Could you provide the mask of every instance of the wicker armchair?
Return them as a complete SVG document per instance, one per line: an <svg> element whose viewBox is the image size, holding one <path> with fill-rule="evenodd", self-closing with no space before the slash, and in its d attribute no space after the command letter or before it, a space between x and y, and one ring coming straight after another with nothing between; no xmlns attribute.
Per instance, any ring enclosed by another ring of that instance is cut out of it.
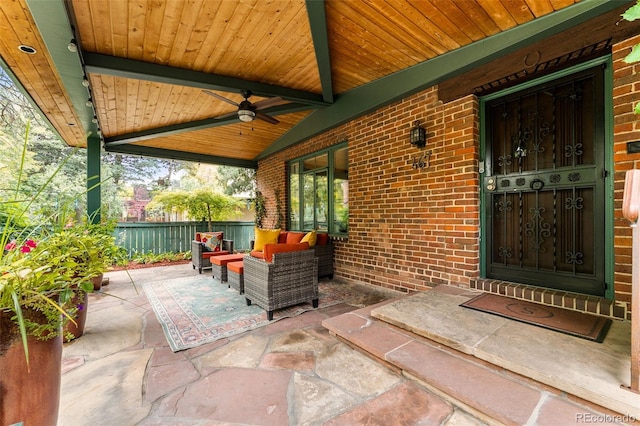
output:
<svg viewBox="0 0 640 426"><path fill-rule="evenodd" d="M201 275L203 269L208 269L212 267L210 259L210 256L216 254L230 254L234 252L234 244L233 240L222 239L222 251L218 252L208 252L204 251L203 244L199 241L192 240L191 252L193 269L197 269Z"/></svg>
<svg viewBox="0 0 640 426"><path fill-rule="evenodd" d="M315 252L315 255L318 259L318 277L328 277L329 279L333 279L334 273L334 249L333 244L330 239L326 244L316 244L313 248ZM250 249L253 250L254 246L255 240L250 240Z"/></svg>
<svg viewBox="0 0 640 426"><path fill-rule="evenodd" d="M249 256L244 257L244 292L247 305L254 303L266 310L268 320L272 320L274 310L306 302L312 301L313 307L317 309L319 295L317 274L318 262L313 249L281 253L275 253L271 262Z"/></svg>

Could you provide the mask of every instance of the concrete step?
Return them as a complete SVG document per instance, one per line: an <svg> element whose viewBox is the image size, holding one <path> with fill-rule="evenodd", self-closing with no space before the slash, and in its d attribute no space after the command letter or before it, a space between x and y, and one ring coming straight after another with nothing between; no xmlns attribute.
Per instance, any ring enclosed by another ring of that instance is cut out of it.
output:
<svg viewBox="0 0 640 426"><path fill-rule="evenodd" d="M431 309L433 314L441 315L442 323L447 323L446 318L442 318L443 312L433 311L433 307L416 305L408 302L412 296L407 296L400 299L346 313L323 321L323 326L342 340L396 371L490 424L523 425L527 424L550 425L594 422L616 424L632 423L640 415L635 394L623 390L626 400L621 401L612 409L566 392L555 387L530 378L498 364L479 358L458 338L439 333L441 342L416 334L411 328L422 327L410 324L404 329L375 317L384 316L398 307L398 303L405 308L401 317L411 316L411 309L417 310L415 318L424 317L424 310ZM459 297L452 297L453 305L442 304L450 292L457 296L467 291L449 287L439 289L431 296L442 305L438 308L450 313L458 303ZM464 322L457 324L459 334L468 335ZM536 333L551 331L534 327ZM545 361L551 365L555 360L551 357Z"/></svg>

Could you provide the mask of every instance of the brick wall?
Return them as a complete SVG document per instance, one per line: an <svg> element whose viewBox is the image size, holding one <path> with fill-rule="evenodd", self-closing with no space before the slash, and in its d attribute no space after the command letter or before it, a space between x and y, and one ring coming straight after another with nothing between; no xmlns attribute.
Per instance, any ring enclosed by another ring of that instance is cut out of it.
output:
<svg viewBox="0 0 640 426"><path fill-rule="evenodd" d="M628 222L622 215L622 201L626 171L635 168L640 168L640 154L627 154L627 142L640 140L640 118L633 113L634 105L640 101L640 80L637 75L640 70L640 63L632 64L627 64L622 60L630 52L633 45L640 43L640 35L613 46L613 65L614 79L613 88L614 122L614 160L615 164L614 177L614 226L615 282L614 286L617 300L629 303L631 298L631 251L632 246L631 229Z"/></svg>
<svg viewBox="0 0 640 426"><path fill-rule="evenodd" d="M444 105L437 99L437 90L434 88L405 99L261 161L258 170L259 188L267 198L268 224L275 218L275 193L277 189L285 197L286 161L348 139L349 150L349 189L350 199L349 240L336 243L336 275L345 281L363 282L404 291L419 290L441 283L468 286L471 278L478 276L479 249L478 152L477 99L471 96ZM427 146L421 150L409 144L409 132L415 120L420 120L428 134ZM412 166L422 158L429 165L423 168ZM433 152L430 158L422 156L429 151Z"/></svg>
<svg viewBox="0 0 640 426"><path fill-rule="evenodd" d="M275 192L281 192L282 206L286 206L286 161L327 147L347 139L349 148L350 231L348 241L336 242L336 275L346 281L363 282L404 291L423 290L430 286L442 283L466 287L479 275L479 188L478 161L479 157L478 102L473 95L445 104L438 100L436 88L431 88L374 112L272 156L260 162L258 172L259 188L268 200L266 224L275 223ZM640 167L640 154L626 154L626 142L640 139L640 120L633 113L633 104L640 101L640 81L635 75L640 66L625 64L622 59L639 40L640 36L613 46L614 67L615 251L615 300L629 302L631 289L631 231L621 212L625 170ZM409 131L415 120L420 120L428 132L427 146L421 150L408 144ZM429 150L433 151L427 168L413 168L414 161Z"/></svg>

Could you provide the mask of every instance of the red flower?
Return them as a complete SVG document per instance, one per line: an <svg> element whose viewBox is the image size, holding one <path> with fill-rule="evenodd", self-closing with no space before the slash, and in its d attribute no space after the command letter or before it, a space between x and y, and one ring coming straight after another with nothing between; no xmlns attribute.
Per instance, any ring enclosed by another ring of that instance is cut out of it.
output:
<svg viewBox="0 0 640 426"><path fill-rule="evenodd" d="M27 240L20 248L20 252L24 253L28 253L33 249L37 247L37 243L33 240ZM14 240L9 243L5 246L5 250L9 251L10 250L16 249L17 247L16 241Z"/></svg>
<svg viewBox="0 0 640 426"><path fill-rule="evenodd" d="M20 249L22 253L29 253L34 247L35 249L37 245L35 241L31 240L27 240L24 245Z"/></svg>

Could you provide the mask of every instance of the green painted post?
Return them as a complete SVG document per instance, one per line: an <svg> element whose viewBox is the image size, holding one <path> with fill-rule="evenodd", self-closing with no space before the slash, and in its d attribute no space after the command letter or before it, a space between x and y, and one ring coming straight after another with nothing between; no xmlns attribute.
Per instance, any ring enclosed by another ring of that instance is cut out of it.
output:
<svg viewBox="0 0 640 426"><path fill-rule="evenodd" d="M91 223L95 224L99 224L101 220L101 216L100 212L101 206L101 141L99 137L95 136L90 136L87 140L87 214Z"/></svg>

